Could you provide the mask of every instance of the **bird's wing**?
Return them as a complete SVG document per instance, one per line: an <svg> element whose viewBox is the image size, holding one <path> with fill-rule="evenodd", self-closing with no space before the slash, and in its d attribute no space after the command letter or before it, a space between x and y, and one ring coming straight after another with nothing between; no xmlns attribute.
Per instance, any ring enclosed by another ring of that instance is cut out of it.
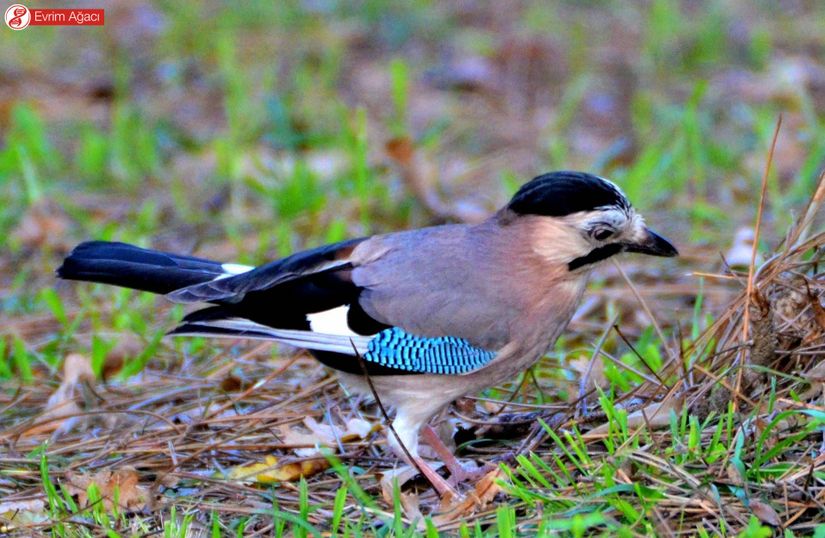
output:
<svg viewBox="0 0 825 538"><path fill-rule="evenodd" d="M449 336L439 337L422 337L411 334L398 327L392 327L377 334L367 343L367 351L362 355L367 360L385 367L412 373L445 374L464 374L482 367L496 356L495 352L475 347L464 339Z"/></svg>
<svg viewBox="0 0 825 538"><path fill-rule="evenodd" d="M413 329L421 327L421 301L429 302L434 310L447 296L437 287L429 287L423 265L412 259L407 267L399 267L402 293L410 292L406 283L420 271L423 279L418 281L418 292L406 296L416 307L410 310L411 316L386 316L365 310L362 298L370 289L353 278L354 271L386 263L385 258L397 265L389 252L397 248L413 253L418 243L426 244L431 237L409 233L399 239L356 240L307 251L238 275L188 287L170 294L171 299L184 302L207 301L217 305L189 314L171 334L200 335L271 339L312 350L321 361L335 369L361 374L361 363L353 357L361 356L373 374L408 374L417 373L452 374L469 372L480 367L493 358L495 353L469 341L460 334L439 331L434 324L421 333ZM392 288L392 282L371 284L385 291ZM394 301L402 300L402 296L393 296Z"/></svg>
<svg viewBox="0 0 825 538"><path fill-rule="evenodd" d="M168 334L172 335L201 336L272 340L298 347L319 351L344 354L353 356L366 353L371 336L327 334L304 330L282 329L272 327L243 318L224 318L200 322L185 322Z"/></svg>
<svg viewBox="0 0 825 538"><path fill-rule="evenodd" d="M175 335L219 337L272 340L322 353L323 362L335 368L352 373L361 373L361 367L357 358L361 357L368 372L373 375L402 374L464 374L482 367L495 357L495 352L475 347L463 339L452 337L422 337L410 334L397 327L388 328L374 335L342 335L302 330L280 329L257 323L244 318L226 318L200 322L186 322L168 334Z"/></svg>
<svg viewBox="0 0 825 538"><path fill-rule="evenodd" d="M359 238L304 251L233 276L219 278L179 289L166 295L170 300L182 303L205 302L240 302L247 293L269 289L305 276L345 268L350 262L349 257L356 246L365 239Z"/></svg>

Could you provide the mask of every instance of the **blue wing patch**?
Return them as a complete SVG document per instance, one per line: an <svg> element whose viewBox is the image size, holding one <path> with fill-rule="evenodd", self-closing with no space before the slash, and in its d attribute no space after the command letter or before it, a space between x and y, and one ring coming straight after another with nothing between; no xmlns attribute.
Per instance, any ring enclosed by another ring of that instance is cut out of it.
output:
<svg viewBox="0 0 825 538"><path fill-rule="evenodd" d="M397 327L391 327L380 332L369 341L367 350L363 355L364 360L379 364L383 366L419 373L442 374L462 374L479 368L493 359L496 353L472 346L466 339L452 337L421 337L410 334Z"/></svg>

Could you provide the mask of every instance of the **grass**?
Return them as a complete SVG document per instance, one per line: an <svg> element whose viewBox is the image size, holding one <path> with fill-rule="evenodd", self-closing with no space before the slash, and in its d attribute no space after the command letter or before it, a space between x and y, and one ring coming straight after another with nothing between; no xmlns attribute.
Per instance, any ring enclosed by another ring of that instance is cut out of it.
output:
<svg viewBox="0 0 825 538"><path fill-rule="evenodd" d="M0 233L8 242L0 257L0 436L10 457L0 461L0 497L44 501L43 509L0 514L3 524L51 536L170 536L315 535L364 536L667 535L670 531L711 536L825 535L814 507L822 508L821 409L805 376L815 364L770 362L745 368L761 381L701 413L701 400L719 402L713 379L735 384L740 369L724 349L742 306L736 281L685 276L685 272L717 273L737 227L752 225L758 201L755 193L778 113L785 117L768 191L760 254L768 260L811 198L825 159L825 122L817 51L825 32L822 6L781 8L770 3L653 1L650 9L618 3L524 2L505 10L418 1L396 4L367 0L357 8L335 3L202 4L201 13L167 2L108 9L107 27L0 32L0 68L9 81L0 104ZM161 339L184 311L145 294L93 285L65 286L51 274L72 244L87 238L112 239L252 264L342 238L431 224L439 220L386 147L389 140L411 141L418 180L451 205L491 211L531 175L553 168L582 168L614 178L657 229L676 241L684 255L677 264L622 263L657 316L645 317L620 275L608 267L592 282L589 308L531 373L461 404L462 425L476 432L464 452L484 460L513 449L518 457L502 469L501 491L490 504L468 511L466 522L444 519L426 490L419 491L420 518L401 495L384 500L375 476L390 467L378 434L343 446L330 470L297 482L265 486L237 483L212 474L272 454L295 458L267 429L310 415L323 423L353 415L379 422L376 410L349 402L325 370L303 358L270 380L293 359L274 349L196 339ZM75 396L89 417L64 432L19 436L39 418L63 376L63 362L71 352L88 356L93 376ZM92 483L84 507L66 477L134 466L142 486L155 486L153 501L128 510L105 502ZM656 428L637 423L632 413L675 387L689 387ZM541 413L521 435L483 430L504 414ZM795 256L821 298L820 250ZM594 385L582 415L578 383L592 356ZM815 332L799 329L803 356L821 360ZM157 476L171 467L175 482L164 486ZM771 509L787 527L771 525ZM232 410L211 417L211 405Z"/></svg>

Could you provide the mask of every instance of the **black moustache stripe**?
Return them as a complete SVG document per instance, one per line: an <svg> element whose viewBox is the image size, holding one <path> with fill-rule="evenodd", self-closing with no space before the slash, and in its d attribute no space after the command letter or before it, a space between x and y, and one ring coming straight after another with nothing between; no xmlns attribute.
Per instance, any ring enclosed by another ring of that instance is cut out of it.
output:
<svg viewBox="0 0 825 538"><path fill-rule="evenodd" d="M584 256L575 259L568 263L568 268L570 272L581 267L601 261L621 252L623 249L623 245L616 243L612 243L594 249Z"/></svg>

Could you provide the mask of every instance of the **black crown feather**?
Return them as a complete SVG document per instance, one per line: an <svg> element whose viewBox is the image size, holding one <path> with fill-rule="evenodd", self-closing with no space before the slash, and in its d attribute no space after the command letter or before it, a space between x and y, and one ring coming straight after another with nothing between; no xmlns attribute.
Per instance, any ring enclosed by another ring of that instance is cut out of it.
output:
<svg viewBox="0 0 825 538"><path fill-rule="evenodd" d="M535 178L522 186L508 204L507 208L519 215L563 216L583 211L590 211L600 207L613 206L627 210L631 207L624 195L611 183L591 174L573 171L557 171L544 174Z"/></svg>

